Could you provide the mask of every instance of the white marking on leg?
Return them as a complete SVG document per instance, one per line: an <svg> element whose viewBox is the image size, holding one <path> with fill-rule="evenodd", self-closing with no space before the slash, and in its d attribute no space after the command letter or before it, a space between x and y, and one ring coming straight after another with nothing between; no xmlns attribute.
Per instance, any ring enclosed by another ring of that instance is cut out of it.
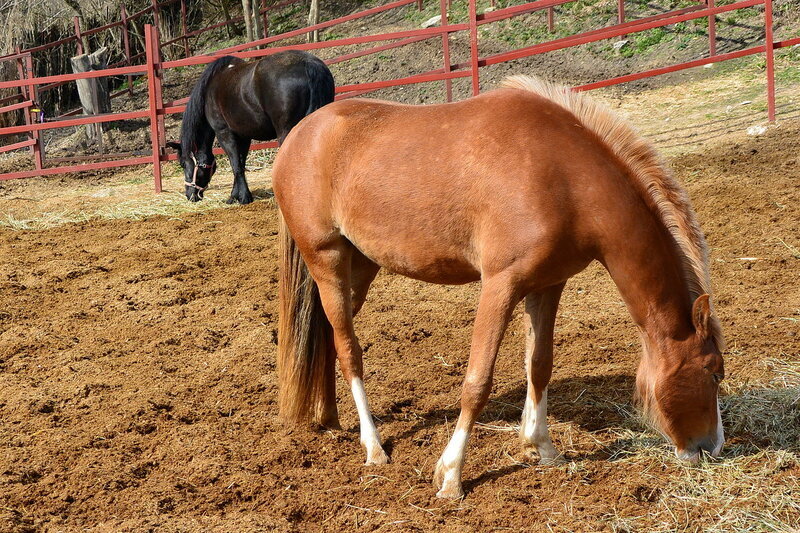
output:
<svg viewBox="0 0 800 533"><path fill-rule="evenodd" d="M461 474L465 457L466 447L469 437L469 433L466 429L457 428L454 433L444 451L437 465L437 475L440 479L441 487L437 496L441 497L454 498L462 496L463 492L461 486Z"/></svg>
<svg viewBox="0 0 800 533"><path fill-rule="evenodd" d="M723 447L725 438L724 435L724 429L722 424L721 413L719 405L719 401L717 398L717 427L715 441L715 446L711 454L713 457L717 457L720 454Z"/></svg>
<svg viewBox="0 0 800 533"><path fill-rule="evenodd" d="M533 400L534 393L533 389L529 381L529 388L523 411L520 432L520 436L524 444L533 447L538 452L543 463L552 462L560 455L553 445L549 435L547 424L547 386L542 393L541 400L537 403Z"/></svg>
<svg viewBox="0 0 800 533"><path fill-rule="evenodd" d="M351 381L351 388L352 392L359 416L360 432L360 442L366 448L367 456L366 464L384 464L389 460L381 446L380 436L376 427L369 409L364 386L361 378L353 378Z"/></svg>

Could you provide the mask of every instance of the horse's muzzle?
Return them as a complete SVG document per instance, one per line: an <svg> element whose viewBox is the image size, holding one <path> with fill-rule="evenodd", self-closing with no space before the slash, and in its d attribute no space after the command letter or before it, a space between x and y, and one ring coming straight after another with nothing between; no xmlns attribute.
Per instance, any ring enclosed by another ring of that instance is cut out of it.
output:
<svg viewBox="0 0 800 533"><path fill-rule="evenodd" d="M203 191L199 191L195 188L187 187L185 193L188 200L192 202L197 202L203 200Z"/></svg>

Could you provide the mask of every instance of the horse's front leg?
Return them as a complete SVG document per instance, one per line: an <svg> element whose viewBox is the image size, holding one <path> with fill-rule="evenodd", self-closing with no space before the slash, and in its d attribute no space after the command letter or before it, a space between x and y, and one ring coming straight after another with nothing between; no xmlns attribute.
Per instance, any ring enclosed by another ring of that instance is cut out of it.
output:
<svg viewBox="0 0 800 533"><path fill-rule="evenodd" d="M524 325L526 336L525 363L528 389L524 406L520 431L520 437L526 452L537 451L542 464L551 464L558 461L561 456L552 443L547 426L547 387L552 373L553 357L553 334L558 305L564 284L560 284L549 288L539 293L529 294L525 299Z"/></svg>
<svg viewBox="0 0 800 533"><path fill-rule="evenodd" d="M226 203L230 204L237 202L244 205L252 202L253 198L248 186L245 175L245 166L251 140L240 136L227 129L217 133L218 140L228 156L234 176L234 181L231 195Z"/></svg>
<svg viewBox="0 0 800 533"><path fill-rule="evenodd" d="M487 402L491 387L495 360L505 330L514 307L518 300L511 285L507 280L498 278L484 280L475 322L469 361L461 396L461 411L453 435L437 464L434 476L434 482L440 489L436 496L444 498L459 498L463 496L461 477L467 442L475 421Z"/></svg>

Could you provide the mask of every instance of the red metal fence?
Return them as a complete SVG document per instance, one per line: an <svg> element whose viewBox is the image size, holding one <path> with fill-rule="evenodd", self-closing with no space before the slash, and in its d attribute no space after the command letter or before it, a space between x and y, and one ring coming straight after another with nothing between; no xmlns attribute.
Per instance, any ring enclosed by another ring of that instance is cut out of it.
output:
<svg viewBox="0 0 800 533"><path fill-rule="evenodd" d="M288 49L317 50L344 46L383 42L387 43L328 59L329 65L429 39L440 39L443 67L397 79L337 86L337 98L347 98L390 87L436 81L443 81L447 100L452 98L452 79L471 78L473 95L479 92L480 68L525 57L635 33L704 17L709 20L709 56L701 59L630 74L580 86L575 90L589 90L754 54L765 53L768 115L771 122L775 117L774 49L800 44L800 37L778 42L773 39L772 0L740 0L724 6L715 6L712 0L694 6L626 22L623 0L618 0L618 19L615 25L513 50L480 57L477 27L535 11L548 10L548 22L552 24L552 9L573 0L540 0L483 13L477 13L477 0L469 0L469 14L467 23L450 24L447 17L448 0L440 0L441 26L332 40L323 42L277 46L276 42L405 6L419 5L419 0L397 0L388 4L307 27L220 50L213 54L194 56L172 61L163 60L156 27L147 24L145 34L145 63L84 73L34 78L21 75L21 80L0 82L0 88L18 88L22 102L1 108L0 113L25 108L26 125L0 128L0 135L28 134L28 140L1 147L0 152L30 147L34 158L35 170L0 174L0 180L50 175L96 169L152 163L155 191L161 192L161 162L175 159L176 155L165 152L164 116L183 112L187 98L167 103L163 101L162 80L167 69L210 63L220 55L228 54L247 59L260 57ZM35 101L37 88L51 84L108 76L147 76L148 109L35 123L28 112ZM86 164L45 168L42 162L40 132L51 129L142 118L150 120L151 150L150 155L125 157L112 161L99 161ZM722 54L716 54L715 17L720 14L755 6L764 6L765 44ZM469 61L457 64L450 63L449 35L457 32L468 32L470 47ZM30 51L11 57L25 70L32 73ZM275 142L253 144L253 149L276 147Z"/></svg>
<svg viewBox="0 0 800 533"><path fill-rule="evenodd" d="M109 65L109 69L125 65L130 66L145 56L146 52L132 54L131 39L131 25L149 14L154 24L158 28L161 14L166 7L176 3L180 3L181 23L181 34L170 40L157 43L160 49L182 42L185 58L192 55L190 39L210 31L243 22L243 15L195 30L189 31L187 19L187 0L150 0L151 6L129 15L124 5L120 9L120 19L104 26L88 29L82 29L79 17L73 17L74 35L42 45L22 50L18 48L15 53L0 56L0 61L12 61L74 43L77 54L82 54L84 49L84 39L90 36L118 29L125 59ZM260 15L263 19L264 38L270 35L269 14L296 3L303 3L307 0L288 0L267 6L267 0L260 0ZM128 76L127 88L112 94L111 98L127 94L133 94L133 78ZM60 81L38 87L38 92L42 93L72 82ZM0 99L0 105L20 99L23 95L17 94ZM79 108L64 113L60 116L70 116L82 113ZM24 70L26 75L33 76L33 68ZM23 70L19 72L22 80Z"/></svg>

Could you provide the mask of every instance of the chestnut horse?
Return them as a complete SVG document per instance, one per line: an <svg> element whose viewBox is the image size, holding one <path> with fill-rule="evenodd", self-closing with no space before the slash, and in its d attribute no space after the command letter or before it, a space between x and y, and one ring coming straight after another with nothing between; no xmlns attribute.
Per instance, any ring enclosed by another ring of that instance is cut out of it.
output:
<svg viewBox="0 0 800 533"><path fill-rule="evenodd" d="M279 354L280 407L283 416L295 423L312 418L327 427L339 427L335 395L335 357L356 401L367 465L388 462L369 409L363 382L362 353L352 324L380 267L411 278L441 284L482 283L457 426L435 469L438 497L462 497L461 474L468 436L489 395L497 350L515 305L524 299L526 342L525 358L528 388L519 435L526 448L537 451L544 463L560 458L549 437L546 418L547 386L552 372L554 322L564 283L596 259L609 271L638 327L644 348L637 378L637 395L649 419L675 444L678 457L694 461L704 453L719 454L724 440L717 396L723 373L723 336L710 304L707 247L686 193L665 168L651 146L622 119L586 95L533 78L518 76L507 79L502 88L457 103L419 107L356 98L328 105L302 121L287 137L274 165L273 187L281 213L281 245Z"/></svg>

